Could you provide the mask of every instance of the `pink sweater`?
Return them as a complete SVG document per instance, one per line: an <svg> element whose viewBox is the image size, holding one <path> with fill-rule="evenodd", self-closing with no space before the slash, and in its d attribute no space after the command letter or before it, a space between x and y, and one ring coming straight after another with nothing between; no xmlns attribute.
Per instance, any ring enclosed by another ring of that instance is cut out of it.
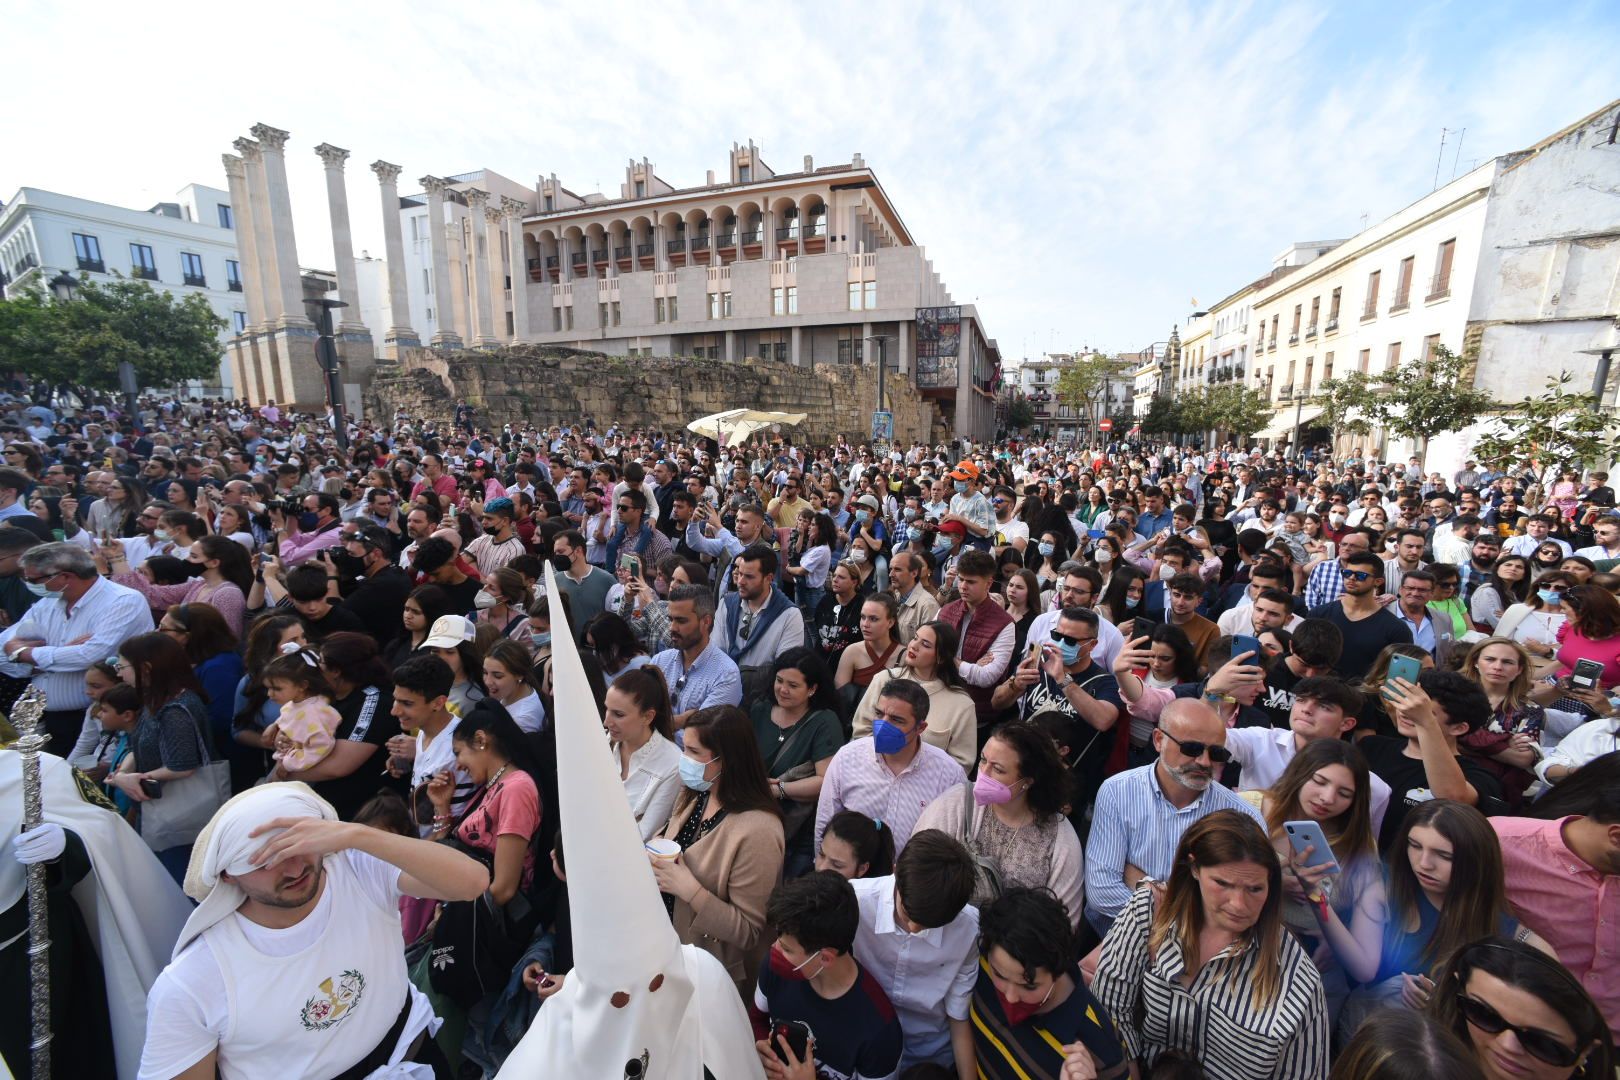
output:
<svg viewBox="0 0 1620 1080"><path fill-rule="evenodd" d="M140 591L158 614L171 605L198 602L199 594L209 587L207 582L200 578L174 585L156 585L138 571L132 570L113 576L114 582ZM217 610L238 639L242 637L245 615L245 597L239 587L227 581L201 600Z"/></svg>

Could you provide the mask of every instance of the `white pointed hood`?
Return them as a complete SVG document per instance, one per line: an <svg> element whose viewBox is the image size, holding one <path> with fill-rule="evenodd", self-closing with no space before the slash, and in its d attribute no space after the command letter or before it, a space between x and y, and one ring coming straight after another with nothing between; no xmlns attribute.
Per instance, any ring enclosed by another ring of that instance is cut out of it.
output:
<svg viewBox="0 0 1620 1080"><path fill-rule="evenodd" d="M702 1076L705 1065L717 1080L763 1078L744 1007L720 961L697 948L681 945L665 909L576 648L558 600L552 567L545 567L552 625L552 674L559 802L575 963L562 989L542 1007L533 1025L501 1068L500 1077L572 1076L619 1080L629 1062L645 1060L645 1076L683 1080Z"/></svg>

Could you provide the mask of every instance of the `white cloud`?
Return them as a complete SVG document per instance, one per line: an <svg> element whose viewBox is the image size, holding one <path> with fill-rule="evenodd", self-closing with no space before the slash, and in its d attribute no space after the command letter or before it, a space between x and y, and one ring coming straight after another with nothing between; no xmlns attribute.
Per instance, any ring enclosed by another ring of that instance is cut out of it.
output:
<svg viewBox="0 0 1620 1080"><path fill-rule="evenodd" d="M218 156L255 121L290 129L289 170L302 263L331 264L324 184L312 146L326 140L351 149L348 184L356 247L381 254L381 217L369 162L381 156L405 167L403 181L487 167L524 182L553 171L574 190L616 192L627 158L648 156L676 186L701 183L706 169L724 170L730 142L754 137L774 167L794 170L805 153L825 164L863 152L959 301L976 302L1007 357L1054 347L1134 348L1166 336L1194 295L1207 304L1266 271L1271 256L1294 240L1348 235L1429 190L1440 127L1468 127L1459 164L1522 147L1604 103L1612 89L1590 46L1608 11L1575 7L1537 25L1459 5L1364 17L1305 3L1076 5L801 3L622 4L598 9L507 1L464 6L417 3L336 5L294 18L263 8L195 4L34 6L11 16L7 85L24 89L5 118L0 193L26 184L143 208L193 180L224 186Z"/></svg>

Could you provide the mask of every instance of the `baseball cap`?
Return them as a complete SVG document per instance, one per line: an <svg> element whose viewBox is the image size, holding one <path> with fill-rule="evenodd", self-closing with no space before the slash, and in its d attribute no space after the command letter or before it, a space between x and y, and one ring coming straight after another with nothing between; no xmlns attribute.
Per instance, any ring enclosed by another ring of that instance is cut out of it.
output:
<svg viewBox="0 0 1620 1080"><path fill-rule="evenodd" d="M429 634L421 646L427 648L451 648L473 639L474 635L465 616L449 614L440 617L433 622Z"/></svg>
<svg viewBox="0 0 1620 1080"><path fill-rule="evenodd" d="M968 460L963 460L948 474L952 480L977 480L980 475L980 470L974 463Z"/></svg>
<svg viewBox="0 0 1620 1080"><path fill-rule="evenodd" d="M952 520L944 523L939 526L938 532L942 534L952 534L965 538L967 534L966 526L959 521Z"/></svg>

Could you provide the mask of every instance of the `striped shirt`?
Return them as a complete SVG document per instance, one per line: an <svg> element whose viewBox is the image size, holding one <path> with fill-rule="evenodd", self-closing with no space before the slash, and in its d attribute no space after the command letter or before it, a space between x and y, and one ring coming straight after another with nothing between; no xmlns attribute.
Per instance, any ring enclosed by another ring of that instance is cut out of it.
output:
<svg viewBox="0 0 1620 1080"><path fill-rule="evenodd" d="M1344 594L1343 564L1339 559L1332 559L1321 564L1313 570L1308 580L1305 592L1306 609L1314 609L1338 599Z"/></svg>
<svg viewBox="0 0 1620 1080"><path fill-rule="evenodd" d="M1202 965L1189 983L1183 983L1188 963L1174 934L1151 956L1148 944L1153 914L1153 889L1143 887L1130 899L1106 938L1092 988L1101 1003L1116 1020L1128 1054L1150 1065L1163 1051L1176 1048L1197 1058L1209 1080L1320 1080L1329 1073L1329 1036L1322 977L1293 937L1279 925L1272 930L1281 937L1279 990L1273 1001L1257 1004L1252 996L1260 952L1256 943L1235 943Z"/></svg>
<svg viewBox="0 0 1620 1080"><path fill-rule="evenodd" d="M155 630L148 600L136 590L99 577L69 610L61 596L42 598L30 607L24 616L0 635L0 644L16 639L42 641L46 644L28 650L28 662L0 664L0 673L32 679L32 683L44 693L47 711L83 710L90 704L84 685L84 670L116 654L127 639ZM71 748L56 748L65 754Z"/></svg>
<svg viewBox="0 0 1620 1080"><path fill-rule="evenodd" d="M677 714L717 705L740 705L742 696L741 676L736 664L711 640L692 665L687 668L682 650L675 648L665 649L653 657L650 665L659 669L669 687L672 711Z"/></svg>
<svg viewBox="0 0 1620 1080"><path fill-rule="evenodd" d="M1166 798L1156 774L1155 762L1109 777L1100 788L1095 803L1093 824L1086 850L1086 884L1087 916L1100 931L1125 907L1131 895L1123 876L1127 863L1160 881L1167 881L1184 831L1201 818L1220 810L1235 809L1247 814L1264 828L1264 820L1254 807L1230 790L1212 781L1202 794L1186 807L1178 808Z"/></svg>
<svg viewBox="0 0 1620 1080"><path fill-rule="evenodd" d="M970 1014L978 1076L983 1080L1058 1080L1065 1060L1064 1046L1082 1043L1095 1060L1097 1077L1107 1080L1128 1075L1129 1059L1116 1025L1082 980L1077 967L1067 972L1074 985L1069 997L1047 1014L1038 1014L1017 1025L1009 1024L996 993L986 960L978 960L978 976L972 993Z"/></svg>
<svg viewBox="0 0 1620 1080"><path fill-rule="evenodd" d="M923 811L938 796L967 782L963 767L941 749L921 741L913 760L898 774L892 772L884 756L877 753L871 735L846 743L833 757L824 777L817 808L814 836L815 850L820 850L822 836L830 819L841 810L854 810L882 823L892 831L896 854L903 848Z"/></svg>

